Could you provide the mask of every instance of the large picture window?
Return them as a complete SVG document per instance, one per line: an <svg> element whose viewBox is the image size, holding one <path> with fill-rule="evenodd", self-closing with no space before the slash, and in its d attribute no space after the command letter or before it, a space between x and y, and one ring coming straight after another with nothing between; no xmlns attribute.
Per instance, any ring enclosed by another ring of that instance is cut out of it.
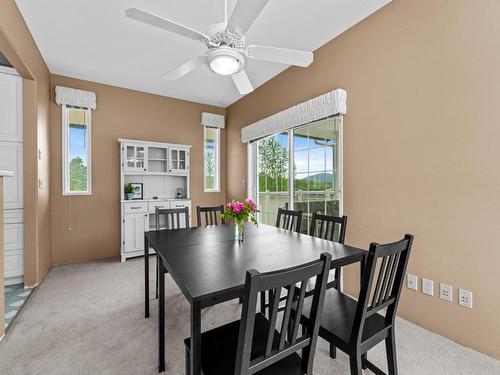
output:
<svg viewBox="0 0 500 375"><path fill-rule="evenodd" d="M259 209L259 219L261 223L274 225L278 208L301 210L303 215L300 231L307 234L310 223L310 219L313 212L336 216L342 216L342 210L342 116L334 116L329 118L313 122L270 137L258 140L255 148L255 161L256 172L254 177Z"/></svg>
<svg viewBox="0 0 500 375"><path fill-rule="evenodd" d="M284 132L258 141L257 149L258 191L259 217L259 222L270 225L275 225L278 208L283 208L288 206L289 200L289 141L288 132Z"/></svg>
<svg viewBox="0 0 500 375"><path fill-rule="evenodd" d="M86 108L73 107L68 105L62 105L62 111L63 135L62 139L63 155L63 195L91 195L91 110Z"/></svg>
<svg viewBox="0 0 500 375"><path fill-rule="evenodd" d="M220 128L217 128L205 126L204 129L204 192L220 192L220 178L219 174L220 166L219 168L220 158Z"/></svg>

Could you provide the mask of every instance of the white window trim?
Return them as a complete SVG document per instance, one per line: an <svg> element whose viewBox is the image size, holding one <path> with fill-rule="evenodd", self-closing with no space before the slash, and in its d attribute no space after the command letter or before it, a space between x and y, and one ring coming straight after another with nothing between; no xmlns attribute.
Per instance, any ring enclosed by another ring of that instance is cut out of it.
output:
<svg viewBox="0 0 500 375"><path fill-rule="evenodd" d="M62 190L62 195L65 196L77 195L81 196L86 195L92 195L92 172L91 153L91 109L87 108L80 108L86 110L87 114L87 125L88 129L87 134L87 172L88 170L87 179L87 183L88 191L74 192L69 191L69 181L68 179L69 175L68 154L69 144L68 139L69 113L69 109L75 107L68 105L61 105L62 119Z"/></svg>
<svg viewBox="0 0 500 375"><path fill-rule="evenodd" d="M203 129L204 136L203 139L203 153L204 157L203 164L203 176L204 192L209 193L216 193L220 192L220 136L221 128L216 127L204 126ZM206 128L212 128L216 130L216 143L215 147L216 151L216 158L215 160L216 166L215 170L216 174L215 185L216 187L212 189L207 188L205 184L206 183L205 176L206 154L205 150L206 138Z"/></svg>

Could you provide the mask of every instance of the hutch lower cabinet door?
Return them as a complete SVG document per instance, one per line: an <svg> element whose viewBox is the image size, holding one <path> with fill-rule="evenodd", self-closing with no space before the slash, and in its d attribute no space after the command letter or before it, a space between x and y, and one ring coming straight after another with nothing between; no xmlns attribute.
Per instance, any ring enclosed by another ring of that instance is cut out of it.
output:
<svg viewBox="0 0 500 375"><path fill-rule="evenodd" d="M144 232L149 230L149 215L142 213L140 214L129 214L125 215L124 220L124 251L127 252L144 251Z"/></svg>

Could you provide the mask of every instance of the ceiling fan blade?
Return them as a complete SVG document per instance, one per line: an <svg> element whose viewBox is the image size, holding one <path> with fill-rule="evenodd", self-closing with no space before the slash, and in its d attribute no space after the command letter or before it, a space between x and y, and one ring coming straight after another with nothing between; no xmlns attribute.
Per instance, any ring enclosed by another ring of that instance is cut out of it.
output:
<svg viewBox="0 0 500 375"><path fill-rule="evenodd" d="M227 27L227 31L231 34L241 38L245 36L248 30L253 23L270 0L239 0L236 4L234 8L228 23Z"/></svg>
<svg viewBox="0 0 500 375"><path fill-rule="evenodd" d="M309 66L313 60L313 53L311 52L289 49L266 46L252 45L247 46L247 56L253 58L268 61L282 63L284 64L305 67Z"/></svg>
<svg viewBox="0 0 500 375"><path fill-rule="evenodd" d="M203 58L200 56L197 57L181 65L175 69L167 73L163 76L164 79L173 80L179 79L180 78L186 75L199 67L203 62Z"/></svg>
<svg viewBox="0 0 500 375"><path fill-rule="evenodd" d="M240 94L243 95L247 94L253 91L254 89L252 84L245 70L241 70L241 71L232 75L232 78Z"/></svg>
<svg viewBox="0 0 500 375"><path fill-rule="evenodd" d="M136 8L131 8L124 10L127 17L137 21L145 23L149 25L157 27L162 29L194 40L201 41L206 43L210 40L206 35L190 28L182 25L175 22L155 15Z"/></svg>

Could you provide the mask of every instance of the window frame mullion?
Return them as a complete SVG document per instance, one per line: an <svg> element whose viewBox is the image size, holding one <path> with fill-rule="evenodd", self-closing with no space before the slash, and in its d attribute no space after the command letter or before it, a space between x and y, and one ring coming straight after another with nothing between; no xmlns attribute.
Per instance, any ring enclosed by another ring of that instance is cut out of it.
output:
<svg viewBox="0 0 500 375"><path fill-rule="evenodd" d="M294 173L293 169L294 163L294 149L293 147L294 129L290 129L288 133L288 149L289 153L288 158L288 195L289 207L292 211L294 208Z"/></svg>

